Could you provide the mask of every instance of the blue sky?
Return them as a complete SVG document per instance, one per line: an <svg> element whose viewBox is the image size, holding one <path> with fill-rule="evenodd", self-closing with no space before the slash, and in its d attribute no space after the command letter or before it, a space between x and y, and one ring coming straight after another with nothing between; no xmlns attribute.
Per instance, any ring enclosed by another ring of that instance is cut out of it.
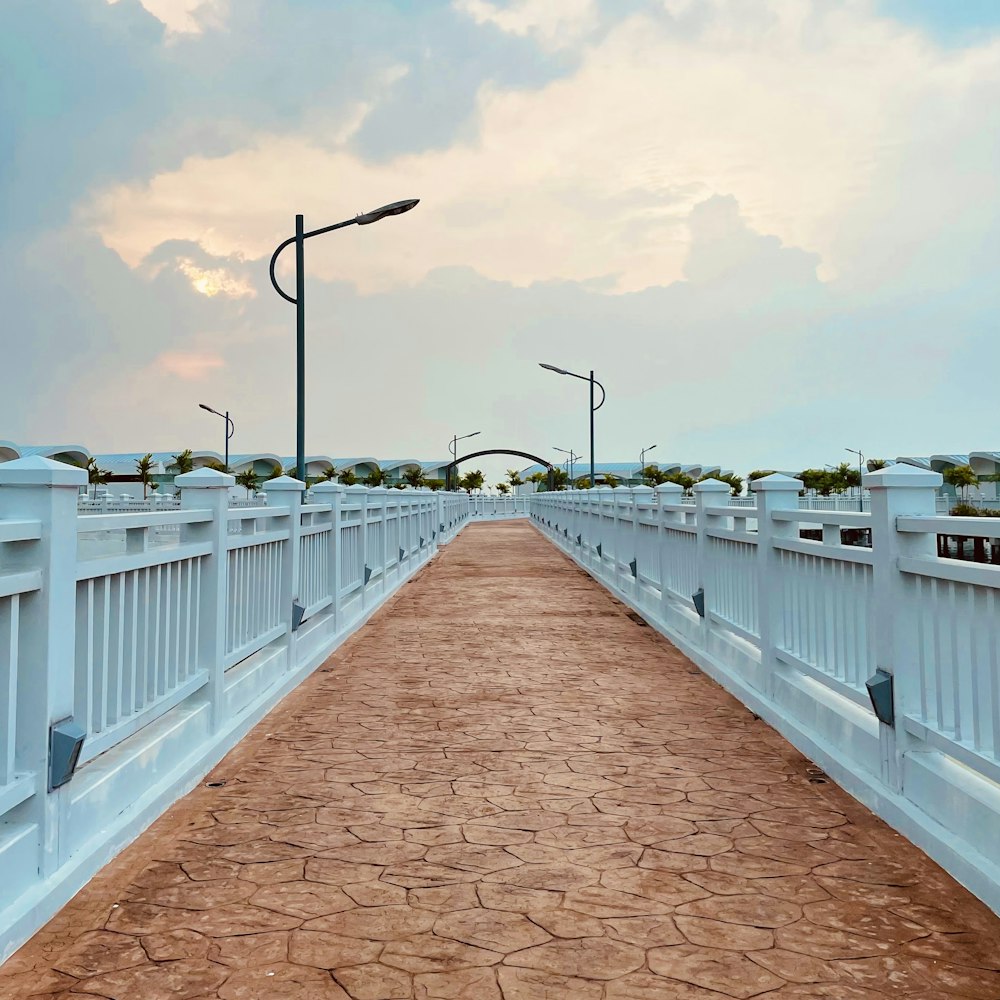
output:
<svg viewBox="0 0 1000 1000"><path fill-rule="evenodd" d="M884 14L901 22L916 25L932 33L937 39L952 43L966 43L974 41L977 35L985 32L994 33L1000 30L1000 5L994 0L882 0L881 10Z"/></svg>
<svg viewBox="0 0 1000 1000"><path fill-rule="evenodd" d="M610 395L598 422L598 460L626 460L653 439L663 460L790 468L840 461L848 444L874 457L1000 448L990 375L1000 364L995 262L1000 254L1000 4L919 0L606 0L141 0L9 0L0 42L0 253L0 291L6 306L0 437L28 443L72 440L107 453L211 446L217 433L198 401L238 413L238 450L291 451L294 439L294 312L269 289L266 263L300 211L316 227L405 196L423 199L410 215L308 244L308 450L335 454L442 456L451 433L482 430L481 441L547 454L553 445L585 451L588 421L580 385L539 370L538 360L599 373Z"/></svg>

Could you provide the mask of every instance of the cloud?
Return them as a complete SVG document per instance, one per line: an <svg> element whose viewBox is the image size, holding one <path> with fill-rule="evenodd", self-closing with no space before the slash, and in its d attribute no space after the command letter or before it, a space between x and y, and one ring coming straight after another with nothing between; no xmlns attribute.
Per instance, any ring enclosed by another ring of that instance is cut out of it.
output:
<svg viewBox="0 0 1000 1000"><path fill-rule="evenodd" d="M522 37L533 36L546 48L556 49L574 44L596 26L599 17L595 0L513 0L504 6L484 0L454 0L453 6L458 11L470 17L478 24L489 24L506 33Z"/></svg>
<svg viewBox="0 0 1000 1000"><path fill-rule="evenodd" d="M182 257L177 260L177 268L190 280L192 288L199 293L208 297L223 295L231 298L256 297L256 291L246 280L232 274L223 268L204 269L200 267L190 258Z"/></svg>
<svg viewBox="0 0 1000 1000"><path fill-rule="evenodd" d="M174 376L187 381L199 381L225 366L225 360L216 354L204 354L189 352L165 352L157 357L153 363L153 371Z"/></svg>
<svg viewBox="0 0 1000 1000"><path fill-rule="evenodd" d="M928 36L878 14L870 0L737 0L603 2L591 27L587 5L480 4L480 22L446 2L332 5L323 0L239 0L221 29L172 33L136 1L15 0L0 38L0 55L17 84L0 93L13 153L0 180L6 355L18 381L0 396L0 436L26 440L78 438L104 452L212 445L214 424L196 407L210 382L212 405L235 410L240 448L289 452L294 435L294 310L269 289L266 262L301 210L315 227L411 194L423 199L417 211L374 227L337 232L307 244L307 401L309 450L441 457L452 434L479 427L485 446L508 444L540 453L587 444L583 385L537 369L537 360L598 372L610 395L598 418L598 458L627 458L652 439L663 459L784 468L839 460L847 443L876 455L962 450L969 426L992 427L989 394L969 392L971 374L1000 365L994 262L1000 254L999 148L1000 54L995 37L944 49ZM553 29L573 9L587 16Z"/></svg>
<svg viewBox="0 0 1000 1000"><path fill-rule="evenodd" d="M229 0L140 0L144 9L164 24L168 35L200 34L208 27L217 28L223 25L229 13ZM121 0L106 0L110 4L117 4Z"/></svg>
<svg viewBox="0 0 1000 1000"><path fill-rule="evenodd" d="M936 225L937 206L907 196L929 174L912 155L933 156L935 188L958 207L966 203L970 164L985 182L996 154L982 140L996 129L1000 94L1000 41L965 50L938 50L908 29L872 15L863 3L829 6L789 0L753 7L716 0L714 18L683 32L667 14L629 16L581 54L576 72L534 90L483 84L478 95L478 134L448 147L368 162L345 141L337 148L321 147L306 137L261 133L251 145L222 157L195 157L145 183L106 187L83 211L108 244L133 265L165 238L193 239L211 253L261 258L287 233L290 205L325 207L317 225L399 197L421 196L420 210L374 237L343 233L310 249L310 274L353 281L367 291L418 281L434 268L469 264L490 278L525 285L538 280L607 281L619 292L660 285L682 276L687 253L686 218L693 205L715 194L734 196L751 226L819 256L823 279L844 276L901 230L915 235ZM930 107L934 126L955 139L945 156L925 147ZM997 195L981 189L992 213ZM873 218L885 231L872 233Z"/></svg>

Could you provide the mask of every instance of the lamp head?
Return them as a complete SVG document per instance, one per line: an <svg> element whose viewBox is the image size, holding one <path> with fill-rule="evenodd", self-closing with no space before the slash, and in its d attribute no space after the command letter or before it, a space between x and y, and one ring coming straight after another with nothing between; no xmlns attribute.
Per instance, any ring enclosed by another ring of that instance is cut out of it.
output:
<svg viewBox="0 0 1000 1000"><path fill-rule="evenodd" d="M359 225L366 225L374 223L389 216L399 215L411 210L419 203L419 199L408 199L385 205L372 211L357 216L355 222Z"/></svg>
<svg viewBox="0 0 1000 1000"><path fill-rule="evenodd" d="M544 369L550 370L559 374L570 374L567 370L557 367L553 365L542 363L538 365Z"/></svg>

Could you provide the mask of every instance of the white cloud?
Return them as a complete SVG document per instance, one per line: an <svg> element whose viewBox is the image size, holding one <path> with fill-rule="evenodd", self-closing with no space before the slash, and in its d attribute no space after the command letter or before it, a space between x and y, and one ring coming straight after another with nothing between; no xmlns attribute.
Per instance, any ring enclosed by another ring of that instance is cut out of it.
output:
<svg viewBox="0 0 1000 1000"><path fill-rule="evenodd" d="M922 199L903 205L923 167L908 152L926 153L927 115L959 145L934 163L934 186L960 201L968 184L965 145L995 130L1000 79L1000 43L967 50L940 50L895 23L874 17L861 2L836 7L799 0L774 0L747 13L746 5L717 0L717 14L692 35L675 33L670 21L632 15L582 56L576 73L535 90L483 87L478 100L478 136L447 148L367 163L347 144L319 149L303 137L261 135L254 146L216 159L194 157L143 185L123 185L104 191L85 210L107 243L133 265L162 241L177 238L198 241L211 254L262 258L288 233L295 208L305 208L308 224L317 226L394 199L419 195L422 206L403 220L383 223L376 236L351 232L329 237L308 249L310 274L351 280L366 291L419 280L436 266L467 265L494 279L525 285L538 280L591 281L614 276L613 289L624 291L668 283L682 276L688 238L685 220L693 205L714 194L733 195L750 226L820 255L820 272L826 279L846 273L903 224L911 240L936 219L940 209ZM536 4L503 9L526 25ZM872 232L873 217L888 229Z"/></svg>
<svg viewBox="0 0 1000 1000"><path fill-rule="evenodd" d="M511 0L505 5L483 0L453 0L453 8L469 16L478 24L490 24L506 33L518 36L534 36L545 48L556 49L571 45L596 26L598 18L595 0Z"/></svg>
<svg viewBox="0 0 1000 1000"><path fill-rule="evenodd" d="M187 277L195 291L210 298L220 294L231 298L256 297L256 291L246 279L232 274L223 268L202 268L189 258L182 257L177 260L177 269Z"/></svg>
<svg viewBox="0 0 1000 1000"><path fill-rule="evenodd" d="M150 368L150 373L171 375L186 381L198 381L225 367L225 360L217 354L193 352L172 351L163 353L156 358Z"/></svg>
<svg viewBox="0 0 1000 1000"><path fill-rule="evenodd" d="M230 12L230 0L140 0L141 5L166 26L168 39L173 36L200 34L208 27L217 28L223 25ZM106 0L112 4L120 0Z"/></svg>

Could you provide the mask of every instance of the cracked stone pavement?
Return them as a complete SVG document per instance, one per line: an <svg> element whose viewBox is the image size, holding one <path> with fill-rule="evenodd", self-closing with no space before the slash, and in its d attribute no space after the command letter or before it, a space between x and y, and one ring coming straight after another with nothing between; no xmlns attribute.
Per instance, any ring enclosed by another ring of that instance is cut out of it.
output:
<svg viewBox="0 0 1000 1000"><path fill-rule="evenodd" d="M473 525L263 722L207 778L226 784L186 795L0 969L0 997L135 1000L501 1000L727 1000L731 998L1000 998L1000 920L916 849L830 782L810 783L805 759L540 537L526 521Z"/></svg>

